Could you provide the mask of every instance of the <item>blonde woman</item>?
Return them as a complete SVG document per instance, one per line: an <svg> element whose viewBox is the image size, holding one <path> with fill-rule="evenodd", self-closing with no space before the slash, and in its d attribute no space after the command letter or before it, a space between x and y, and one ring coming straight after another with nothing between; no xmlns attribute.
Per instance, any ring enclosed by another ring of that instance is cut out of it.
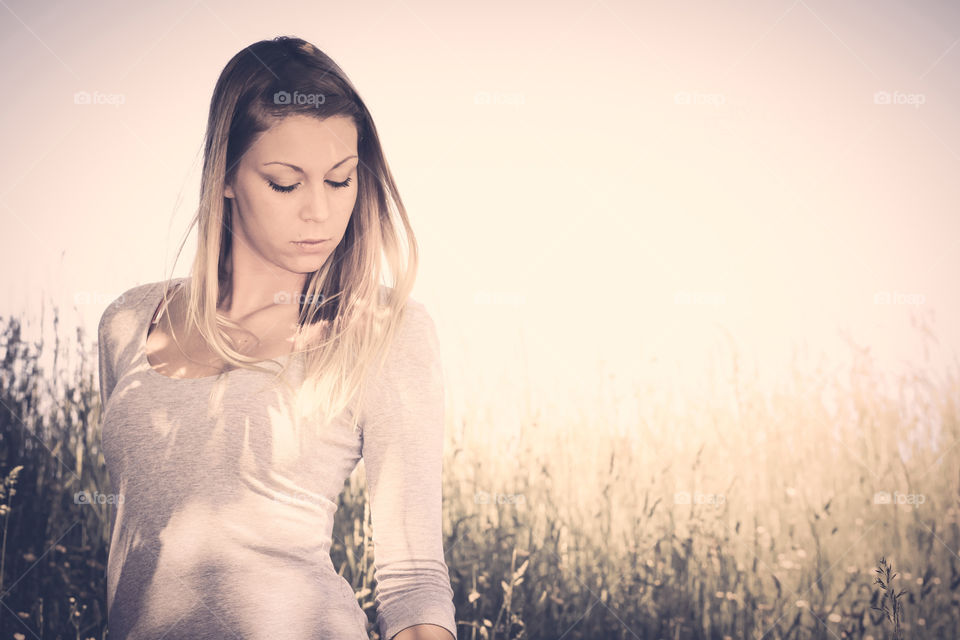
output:
<svg viewBox="0 0 960 640"><path fill-rule="evenodd" d="M107 574L108 621L111 640L245 639L368 639L367 620L349 583L335 571L330 555L333 518L345 480L362 458L370 501L379 636L385 640L456 639L453 594L442 547L441 494L444 389L436 328L424 305L410 297L417 266L416 242L370 114L345 73L319 49L298 38L281 37L247 46L230 60L219 77L210 105L197 224L198 248L190 276L132 287L105 309L99 327L103 451L118 504L113 514Z"/></svg>

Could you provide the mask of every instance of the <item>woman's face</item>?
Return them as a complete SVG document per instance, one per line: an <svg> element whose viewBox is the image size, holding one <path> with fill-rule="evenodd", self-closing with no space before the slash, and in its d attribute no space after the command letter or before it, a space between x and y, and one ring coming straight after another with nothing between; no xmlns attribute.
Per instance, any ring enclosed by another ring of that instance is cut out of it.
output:
<svg viewBox="0 0 960 640"><path fill-rule="evenodd" d="M357 131L352 119L344 116L334 116L321 120L309 116L295 115L288 117L258 137L240 160L233 183L225 187L224 196L231 199L230 212L234 237L232 251L251 252L266 261L291 272L306 274L320 269L344 236L357 196ZM305 240L325 240L313 245L298 244Z"/></svg>

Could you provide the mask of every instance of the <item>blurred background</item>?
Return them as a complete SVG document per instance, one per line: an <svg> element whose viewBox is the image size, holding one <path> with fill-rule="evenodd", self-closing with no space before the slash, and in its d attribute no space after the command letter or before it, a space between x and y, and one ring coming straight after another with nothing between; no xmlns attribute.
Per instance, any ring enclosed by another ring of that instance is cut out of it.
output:
<svg viewBox="0 0 960 640"><path fill-rule="evenodd" d="M104 0L38 3L0 0L0 80L7 89L0 124L5 153L0 156L0 316L23 320L16 334L26 342L86 330L72 355L46 347L33 354L51 373L76 359L95 366L95 324L109 301L134 285L189 273L196 235L173 262L197 202L207 108L217 75L237 50L260 39L292 34L313 42L344 69L369 105L423 251L415 297L427 304L441 335L449 405L448 553L465 637L561 637L645 637L641 630L677 637L784 637L793 626L812 637L883 637L884 628L864 602L878 598L871 571L881 556L901 558L916 598L905 619L915 633L929 631L938 611L955 630L958 576L958 347L960 343L960 224L957 171L960 166L960 5L949 2L791 0L669 3L604 0L457 5L413 0L343 3L229 3L211 0L132 5ZM578 533L604 550L616 572L587 559L592 578L542 579L577 564L563 537ZM485 549L491 527L538 532L536 544L511 543L504 556ZM9 429L3 472L17 464L9 434L23 432L43 398L18 413L7 396ZM75 467L85 455L47 440L54 475L70 466L80 484L96 482ZM39 636L35 612L19 632ZM471 517L475 541L453 524ZM734 547L694 547L718 536ZM684 540L675 557L660 545ZM526 582L514 571L527 555ZM554 553L537 565L536 549Z"/></svg>

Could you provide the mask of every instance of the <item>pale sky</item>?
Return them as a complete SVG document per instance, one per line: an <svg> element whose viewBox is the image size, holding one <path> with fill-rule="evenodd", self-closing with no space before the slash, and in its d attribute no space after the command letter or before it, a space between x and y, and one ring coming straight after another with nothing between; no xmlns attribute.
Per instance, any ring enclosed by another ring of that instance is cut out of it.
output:
<svg viewBox="0 0 960 640"><path fill-rule="evenodd" d="M782 377L795 348L841 362L848 354L842 335L869 349L886 370L925 360L911 317L925 317L938 341L930 362L955 359L960 347L960 180L960 72L960 7L956 3L799 0L739 2L487 2L467 8L435 2L251 3L204 0L160 3L0 1L0 82L7 88L0 123L0 188L1 313L38 316L42 298L59 302L67 318L93 329L107 302L129 287L165 278L197 202L201 145L212 88L223 66L239 49L261 39L290 34L311 41L340 64L368 103L421 245L423 261L415 293L436 319L450 378L589 392L601 371L658 384L692 385L736 343L745 368L757 367L768 382ZM192 235L174 273L187 276L196 243ZM107 104L74 104L79 91L97 92ZM73 304L79 292L91 302Z"/></svg>

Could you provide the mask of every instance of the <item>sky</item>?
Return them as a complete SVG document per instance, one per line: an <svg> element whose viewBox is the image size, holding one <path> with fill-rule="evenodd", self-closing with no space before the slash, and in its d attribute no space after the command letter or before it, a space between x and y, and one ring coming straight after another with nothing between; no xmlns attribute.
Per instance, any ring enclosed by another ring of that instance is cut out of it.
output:
<svg viewBox="0 0 960 640"><path fill-rule="evenodd" d="M0 269L0 314L38 318L44 302L61 307L61 325L80 324L92 332L107 303L131 286L189 273L196 242L192 233L178 263L172 262L197 204L203 135L212 88L225 63L244 46L279 35L297 35L317 45L346 71L372 113L422 251L416 298L426 304L438 327L453 396L498 388L589 404L598 385L613 376L622 396L641 383L702 392L714 376L729 377L733 352L758 383L776 385L796 363L847 362L855 349L866 349L884 372L955 365L960 344L960 219L957 172L960 167L960 5L950 2L784 0L764 2L487 2L469 8L436 2L252 3L207 0L149 3L0 1L0 81L7 89L0 121ZM95 96L89 105L76 103L78 91ZM922 325L937 341L924 343Z"/></svg>

